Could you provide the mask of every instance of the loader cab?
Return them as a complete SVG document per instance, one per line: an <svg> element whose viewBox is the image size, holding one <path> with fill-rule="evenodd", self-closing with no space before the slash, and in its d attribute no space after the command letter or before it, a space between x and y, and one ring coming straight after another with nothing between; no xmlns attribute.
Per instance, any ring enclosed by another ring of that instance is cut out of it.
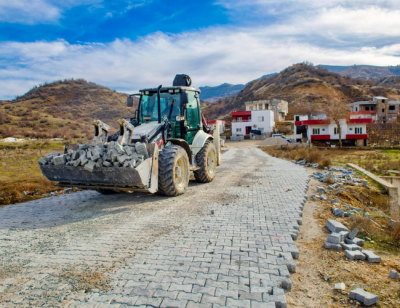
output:
<svg viewBox="0 0 400 308"><path fill-rule="evenodd" d="M167 119L171 126L168 138L177 138L186 140L187 144L192 144L194 136L202 128L201 121L201 113L199 96L200 90L190 87L170 87L166 88L157 88L140 90L140 97L137 114L137 121L139 125L156 122L160 123Z"/></svg>

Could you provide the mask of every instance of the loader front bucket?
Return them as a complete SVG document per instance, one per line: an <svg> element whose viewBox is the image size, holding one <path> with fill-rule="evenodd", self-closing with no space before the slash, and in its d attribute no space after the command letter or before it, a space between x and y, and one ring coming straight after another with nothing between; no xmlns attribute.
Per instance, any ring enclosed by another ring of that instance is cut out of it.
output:
<svg viewBox="0 0 400 308"><path fill-rule="evenodd" d="M57 166L51 165L41 165L40 167L43 174L51 181L59 182L57 186L70 187L78 187L84 189L109 189L133 191L142 191L154 193L158 190L158 151L154 150L153 156L145 160L136 168L106 167L95 168L91 172L82 167L78 167L61 165Z"/></svg>

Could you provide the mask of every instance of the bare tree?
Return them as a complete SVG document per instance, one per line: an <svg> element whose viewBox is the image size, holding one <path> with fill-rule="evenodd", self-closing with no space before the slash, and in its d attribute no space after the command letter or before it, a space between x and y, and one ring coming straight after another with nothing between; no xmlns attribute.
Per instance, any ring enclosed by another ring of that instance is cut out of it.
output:
<svg viewBox="0 0 400 308"><path fill-rule="evenodd" d="M341 127L340 120L347 120L349 116L350 108L347 104L349 103L344 99L340 98L333 98L328 100L328 102L319 105L319 110L327 115L327 118L334 122L336 122L335 123L337 127L337 132L339 135L339 147L342 148Z"/></svg>

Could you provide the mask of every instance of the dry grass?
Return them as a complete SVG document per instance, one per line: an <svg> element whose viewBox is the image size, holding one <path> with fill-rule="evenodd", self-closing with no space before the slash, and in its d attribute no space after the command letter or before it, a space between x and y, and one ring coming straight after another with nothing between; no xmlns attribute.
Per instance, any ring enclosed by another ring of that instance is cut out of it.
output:
<svg viewBox="0 0 400 308"><path fill-rule="evenodd" d="M400 150L393 149L381 150L373 150L369 149L361 150L348 149L326 148L321 149L317 148L306 149L306 148L293 149L282 146L280 147L261 147L262 150L275 157L291 160L295 160L306 159L307 162L319 164L319 168L328 167L335 165L342 166L348 163L353 163L377 175L391 175L386 171L391 170L400 170Z"/></svg>
<svg viewBox="0 0 400 308"><path fill-rule="evenodd" d="M42 194L48 193L61 189L53 183L49 181L42 175L38 163L38 159L45 154L59 151L63 152L63 145L57 142L47 143L37 143L27 144L8 144L0 143L0 206L42 198ZM28 195L23 194L24 190Z"/></svg>
<svg viewBox="0 0 400 308"><path fill-rule="evenodd" d="M270 155L275 157L299 161L297 160L305 159L309 163L318 163L320 168L327 167L331 167L331 161L329 157L324 156L320 150L316 148L310 148L312 149L304 148L294 149L286 147L261 147L261 149Z"/></svg>

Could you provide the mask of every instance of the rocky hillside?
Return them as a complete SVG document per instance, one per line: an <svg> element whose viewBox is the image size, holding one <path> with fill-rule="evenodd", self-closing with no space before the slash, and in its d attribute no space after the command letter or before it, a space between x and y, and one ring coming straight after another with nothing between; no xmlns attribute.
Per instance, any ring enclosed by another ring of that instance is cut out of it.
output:
<svg viewBox="0 0 400 308"><path fill-rule="evenodd" d="M400 76L388 76L390 77L385 77L377 80L375 83L378 87L379 86L390 88L395 88L400 89Z"/></svg>
<svg viewBox="0 0 400 308"><path fill-rule="evenodd" d="M113 127L117 130L118 126L115 121L121 118L132 115L135 109L126 107L126 95L82 79L76 80L57 81L34 88L25 94L11 101L1 101L0 106L0 134L5 137L55 138L59 137L68 138L91 138L94 130L91 124L94 119L99 119Z"/></svg>
<svg viewBox="0 0 400 308"><path fill-rule="evenodd" d="M380 86L375 86L373 80L357 79L343 76L337 73L333 73L321 67L315 67L304 64L296 64L284 70L277 75L264 79L256 80L249 83L246 86L237 96L225 99L218 103L211 106L208 110L210 118L217 118L229 120L231 111L238 110L244 110L246 101L270 99L283 99L289 102L290 111L297 112L307 109L316 102L328 102L330 98L339 98L349 102L360 100L370 100L374 96L385 96L391 99L400 99L400 90Z"/></svg>

